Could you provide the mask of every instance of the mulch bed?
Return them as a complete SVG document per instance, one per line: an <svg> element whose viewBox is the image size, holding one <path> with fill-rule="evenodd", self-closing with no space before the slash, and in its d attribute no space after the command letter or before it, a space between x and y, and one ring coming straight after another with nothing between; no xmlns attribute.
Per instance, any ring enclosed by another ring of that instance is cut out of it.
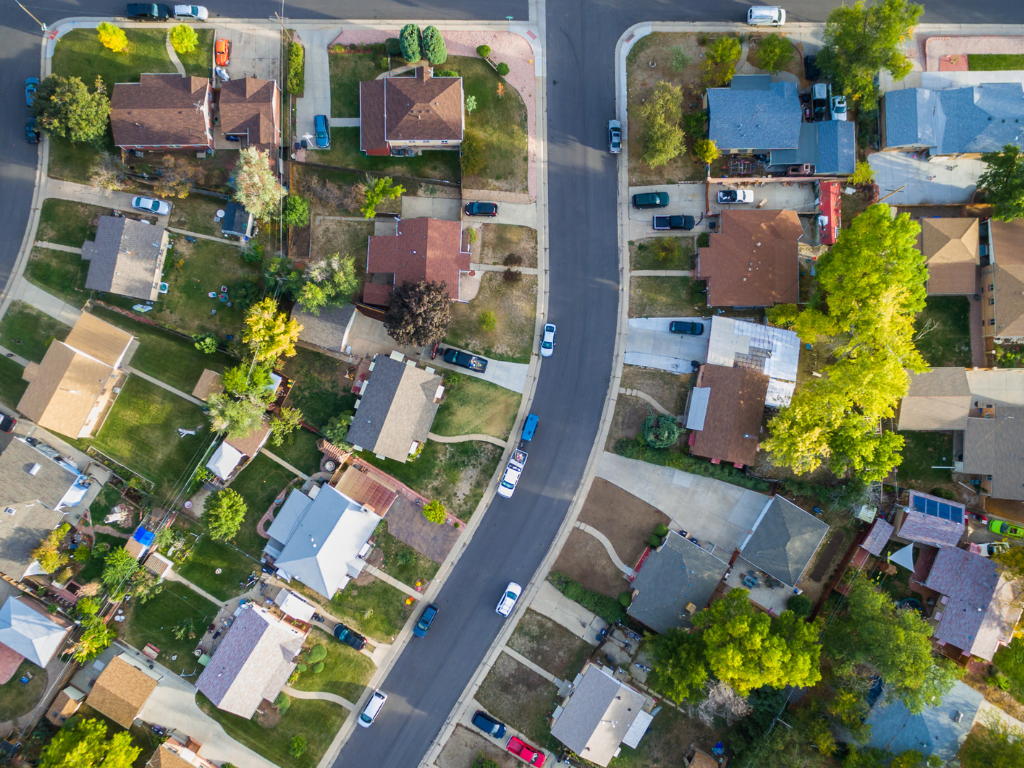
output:
<svg viewBox="0 0 1024 768"><path fill-rule="evenodd" d="M598 529L610 539L619 557L629 566L633 566L646 548L648 539L658 524L669 526L671 519L658 509L610 482L596 477L580 514L579 520Z"/></svg>

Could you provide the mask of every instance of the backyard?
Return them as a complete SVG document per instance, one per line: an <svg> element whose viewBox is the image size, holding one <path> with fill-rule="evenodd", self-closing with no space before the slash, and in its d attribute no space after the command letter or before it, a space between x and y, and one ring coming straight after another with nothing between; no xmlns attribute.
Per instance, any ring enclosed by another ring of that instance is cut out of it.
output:
<svg viewBox="0 0 1024 768"><path fill-rule="evenodd" d="M180 517L174 526L193 534L203 534L191 549L191 555L186 562L175 566L175 571L184 578L218 599L226 601L244 592L243 584L253 572L259 572L261 563L226 542L215 540L205 533L200 524Z"/></svg>
<svg viewBox="0 0 1024 768"><path fill-rule="evenodd" d="M703 282L694 281L685 277L630 277L630 290L629 317L655 317L662 316L677 317L702 316L707 310Z"/></svg>
<svg viewBox="0 0 1024 768"><path fill-rule="evenodd" d="M521 267L537 267L537 231L531 227L507 224L484 224L479 227L479 244L476 249L478 254L473 260L485 264L504 264L509 256L518 257Z"/></svg>
<svg viewBox="0 0 1024 768"><path fill-rule="evenodd" d="M351 702L357 702L375 669L373 662L366 656L336 640L329 634L319 629L313 629L304 642L304 650L308 651L313 646L319 644L324 646L327 656L323 659L324 667L322 672L316 673L311 670L300 674L299 678L291 687L301 691L320 691L340 696Z"/></svg>
<svg viewBox="0 0 1024 768"><path fill-rule="evenodd" d="M519 409L521 395L498 385L465 375L456 373L444 376L446 390L444 400L436 414L431 431L439 435L454 436L469 434L485 434L504 439L508 437Z"/></svg>
<svg viewBox="0 0 1024 768"><path fill-rule="evenodd" d="M330 89L331 117L340 118L355 118L360 116L359 102L360 82L373 80L384 71L379 65L382 57L371 53L363 53L350 51L340 45L328 47L330 74Z"/></svg>
<svg viewBox="0 0 1024 768"><path fill-rule="evenodd" d="M260 537L257 531L257 525L276 497L290 482L299 479L282 466L267 456L259 454L238 475L229 487L240 494L246 502L247 510L244 521L231 543L255 558L260 558L267 539Z"/></svg>
<svg viewBox="0 0 1024 768"><path fill-rule="evenodd" d="M169 219L169 226L197 233L210 235L219 237L221 233L221 224L214 222L216 211L224 208L227 202L200 194L190 194L186 199L173 199L171 213ZM177 242L182 242L179 236Z"/></svg>
<svg viewBox="0 0 1024 768"><path fill-rule="evenodd" d="M681 237L667 236L630 242L630 269L635 270L691 270L695 268L695 258L696 248L694 242L695 238L686 236Z"/></svg>
<svg viewBox="0 0 1024 768"><path fill-rule="evenodd" d="M375 579L371 576L360 576L360 582L368 578L370 583L360 584L351 581L342 591L336 593L330 602L331 612L356 629L376 641L388 643L393 642L411 612L411 608L405 605L405 595L394 587L381 580Z"/></svg>
<svg viewBox="0 0 1024 768"><path fill-rule="evenodd" d="M623 744L619 754L609 762L609 768L647 768L651 766L683 766L683 760L692 744L710 755L713 746L726 734L704 726L698 719L688 717L672 707L665 706L660 709L635 750Z"/></svg>
<svg viewBox="0 0 1024 768"><path fill-rule="evenodd" d="M36 704L45 691L47 682L47 675L46 671L27 660L23 660L8 682L0 685L0 723L12 720L30 711ZM31 676L27 683L21 683L21 677Z"/></svg>
<svg viewBox="0 0 1024 768"><path fill-rule="evenodd" d="M35 240L80 248L85 241L94 239L99 217L110 213L110 209L56 198L49 198L44 201L40 211L40 218Z"/></svg>
<svg viewBox="0 0 1024 768"><path fill-rule="evenodd" d="M29 383L22 378L24 368L14 361L5 357L0 357L0 401L11 408L16 408ZM5 339L4 344L8 344Z"/></svg>
<svg viewBox="0 0 1024 768"><path fill-rule="evenodd" d="M318 261L335 254L353 257L356 277L361 287L365 273L368 238L374 231L374 222L349 221L340 221L335 218L322 218L316 215L311 231L311 240L310 261Z"/></svg>
<svg viewBox="0 0 1024 768"><path fill-rule="evenodd" d="M538 747L549 747L550 735L549 717L556 703L557 689L555 685L505 653L501 653L475 695L475 699L494 716L525 734L527 738L535 741Z"/></svg>
<svg viewBox="0 0 1024 768"><path fill-rule="evenodd" d="M281 458L304 473L311 475L319 471L322 455L317 447L320 437L302 426L292 432L284 438L281 445L275 446L269 441L265 447L266 450Z"/></svg>
<svg viewBox="0 0 1024 768"><path fill-rule="evenodd" d="M972 363L970 343L970 298L963 296L932 296L927 298L925 308L917 317L915 324L916 333L920 336L915 343L927 363L934 367L969 367Z"/></svg>
<svg viewBox="0 0 1024 768"><path fill-rule="evenodd" d="M119 626L120 638L141 651L150 643L161 651L155 660L178 675L193 673L198 667L197 657L192 652L202 641L207 628L217 614L219 607L181 583L174 581L165 581L161 592L143 603L133 599L126 609L126 621ZM181 639L176 636L176 632L183 633Z"/></svg>
<svg viewBox="0 0 1024 768"><path fill-rule="evenodd" d="M560 679L572 681L582 669L588 658L596 648L560 625L533 610L527 610L508 642L508 646Z"/></svg>
<svg viewBox="0 0 1024 768"><path fill-rule="evenodd" d="M469 303L453 302L451 310L452 319L444 342L494 359L512 362L529 363L533 351L538 280L536 276L519 274L517 281L509 282L502 273L484 272L480 274L480 291ZM485 312L493 315L493 328L485 328L483 317Z"/></svg>
<svg viewBox="0 0 1024 768"><path fill-rule="evenodd" d="M427 150L413 157L369 156L362 153L359 147L359 127L331 128L331 148L307 153L308 162L349 170L366 171L425 179L437 179L449 181L458 181L460 175L459 152L444 150Z"/></svg>
<svg viewBox="0 0 1024 768"><path fill-rule="evenodd" d="M431 581L439 570L439 564L428 558L398 539L389 532L387 519L383 519L373 534L375 546L380 549L383 557L382 562L377 566L381 571L410 586L414 586L417 581Z"/></svg>
<svg viewBox="0 0 1024 768"><path fill-rule="evenodd" d="M900 433L904 440L903 459L898 468L898 475L901 485L909 485L919 490L928 491L937 486L947 485L952 487L953 437L950 432L920 432L906 431Z"/></svg>
<svg viewBox="0 0 1024 768"><path fill-rule="evenodd" d="M21 301L15 300L10 305L0 324L0 343L20 356L37 363L41 362L50 344L54 339L62 341L66 339L72 328Z"/></svg>
<svg viewBox="0 0 1024 768"><path fill-rule="evenodd" d="M29 282L59 298L68 304L79 308L83 308L91 293L85 288L89 263L82 259L80 255L36 246L31 251L24 275Z"/></svg>
<svg viewBox="0 0 1024 768"><path fill-rule="evenodd" d="M284 372L294 380L288 405L300 409L306 422L323 430L331 418L344 412L354 410L356 398L349 391L351 383L343 378L350 365L332 357L303 348L297 348L295 357L286 358Z"/></svg>

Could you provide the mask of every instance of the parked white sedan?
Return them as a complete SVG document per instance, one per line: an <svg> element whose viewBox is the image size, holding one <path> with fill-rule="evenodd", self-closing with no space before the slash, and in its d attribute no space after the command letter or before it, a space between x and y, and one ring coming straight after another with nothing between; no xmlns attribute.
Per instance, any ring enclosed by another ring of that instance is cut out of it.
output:
<svg viewBox="0 0 1024 768"><path fill-rule="evenodd" d="M512 611L522 591L521 587L518 583L510 582L502 596L496 608L496 612L503 617L508 617Z"/></svg>
<svg viewBox="0 0 1024 768"><path fill-rule="evenodd" d="M540 347L540 353L542 357L548 357L552 356L555 343L556 325L548 323L544 326L542 340Z"/></svg>
<svg viewBox="0 0 1024 768"><path fill-rule="evenodd" d="M136 209L144 211L151 214L160 215L168 215L170 212L170 204L167 202L140 196L132 198L131 206Z"/></svg>
<svg viewBox="0 0 1024 768"><path fill-rule="evenodd" d="M207 8L203 6L191 5L173 5L173 13L176 18L190 18L205 21L209 18L209 13Z"/></svg>

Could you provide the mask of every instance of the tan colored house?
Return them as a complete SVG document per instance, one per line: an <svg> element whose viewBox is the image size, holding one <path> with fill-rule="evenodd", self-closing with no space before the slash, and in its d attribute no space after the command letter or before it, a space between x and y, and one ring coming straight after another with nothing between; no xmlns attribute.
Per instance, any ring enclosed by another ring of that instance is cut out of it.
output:
<svg viewBox="0 0 1024 768"><path fill-rule="evenodd" d="M976 281L977 269L980 263L979 222L977 218L956 218L925 218L920 220L921 230L918 246L926 260L928 271L927 294L932 295L973 295L976 291Z"/></svg>
<svg viewBox="0 0 1024 768"><path fill-rule="evenodd" d="M87 704L125 728L129 728L137 717L151 694L158 684L158 680L128 661L124 654L114 657L100 675L86 701Z"/></svg>
<svg viewBox="0 0 1024 768"><path fill-rule="evenodd" d="M434 77L431 67L417 67L413 76L393 76L360 83L360 149L368 155L391 155L395 149L456 149L460 147L464 132L463 83L461 77Z"/></svg>
<svg viewBox="0 0 1024 768"><path fill-rule="evenodd" d="M115 145L125 149L148 150L202 150L214 148L212 129L212 92L208 79L197 77L184 77L176 74L141 74L139 83L116 83L110 101L110 119Z"/></svg>
<svg viewBox="0 0 1024 768"><path fill-rule="evenodd" d="M981 269L981 296L983 327L987 354L994 354L995 342L1024 341L1024 218L1009 222L1001 222L993 219L988 222L990 229L990 264Z"/></svg>
<svg viewBox="0 0 1024 768"><path fill-rule="evenodd" d="M386 305L396 287L400 287L405 283L431 282L444 283L452 301L467 301L461 297L460 279L462 274L470 271L470 251L463 249L461 222L424 218L406 220L396 219L396 235L370 236L368 241L367 278L363 292L363 302L374 305Z"/></svg>
<svg viewBox="0 0 1024 768"><path fill-rule="evenodd" d="M198 754L203 745L188 737L183 742L172 736L167 739L154 753L147 763L145 768L216 768L216 765Z"/></svg>
<svg viewBox="0 0 1024 768"><path fill-rule="evenodd" d="M31 363L24 369L23 378L30 383L18 405L18 410L41 427L75 438L91 436L100 425L115 397L115 390L127 377L121 368L133 339L131 335L87 313L83 313L64 342L53 340L41 364Z"/></svg>
<svg viewBox="0 0 1024 768"><path fill-rule="evenodd" d="M935 431L962 430L966 428L972 397L966 370L962 368L949 367L945 368L935 368L923 373L909 373L910 383L908 393L901 402L898 419L898 430L903 431Z"/></svg>
<svg viewBox="0 0 1024 768"><path fill-rule="evenodd" d="M123 217L101 216L94 241L85 241L82 248L82 258L90 263L85 288L150 301L157 301L169 241L166 228Z"/></svg>
<svg viewBox="0 0 1024 768"><path fill-rule="evenodd" d="M276 81L246 77L222 83L219 93L219 105L220 127L224 135L240 137L250 146L273 153L280 141L280 110L281 94Z"/></svg>
<svg viewBox="0 0 1024 768"><path fill-rule="evenodd" d="M84 693L73 686L68 686L59 693L47 711L46 719L57 727L61 727L67 718L77 712L85 697Z"/></svg>

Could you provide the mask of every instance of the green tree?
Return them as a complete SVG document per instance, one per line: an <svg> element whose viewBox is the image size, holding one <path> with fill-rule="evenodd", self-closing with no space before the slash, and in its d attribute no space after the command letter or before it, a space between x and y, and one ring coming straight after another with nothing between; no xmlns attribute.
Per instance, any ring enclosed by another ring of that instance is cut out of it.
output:
<svg viewBox="0 0 1024 768"><path fill-rule="evenodd" d="M421 35L418 25L410 23L404 26L400 32L399 39L402 56L407 62L412 63L420 61L422 57L422 50Z"/></svg>
<svg viewBox="0 0 1024 768"><path fill-rule="evenodd" d="M307 743L304 737L297 735L291 739L289 746L289 751L292 756L297 758L302 756L305 752L307 748Z"/></svg>
<svg viewBox="0 0 1024 768"><path fill-rule="evenodd" d="M489 332L494 331L497 325L497 321L496 314L492 311L483 311L478 314L478 323L482 331Z"/></svg>
<svg viewBox="0 0 1024 768"><path fill-rule="evenodd" d="M111 550L105 559L101 579L114 600L121 600L128 591L130 579L141 567L137 559L122 547Z"/></svg>
<svg viewBox="0 0 1024 768"><path fill-rule="evenodd" d="M206 354L212 354L216 352L218 343L215 335L211 333L193 335L194 345L196 349Z"/></svg>
<svg viewBox="0 0 1024 768"><path fill-rule="evenodd" d="M680 433L678 425L673 417L663 414L650 413L641 424L641 433L649 446L660 449L672 446L678 439Z"/></svg>
<svg viewBox="0 0 1024 768"><path fill-rule="evenodd" d="M45 78L38 87L32 108L40 128L51 135L67 139L71 143L96 142L106 133L110 106L102 79L98 75L95 82L95 91L91 93L79 77L60 77L51 75Z"/></svg>
<svg viewBox="0 0 1024 768"><path fill-rule="evenodd" d="M742 49L738 39L728 36L723 36L715 39L707 48L704 66L704 82L709 87L724 86L730 82L735 72L735 66L740 57Z"/></svg>
<svg viewBox="0 0 1024 768"><path fill-rule="evenodd" d="M439 525L444 524L447 518L446 509L438 500L432 500L423 507L422 513L425 518L429 521Z"/></svg>
<svg viewBox="0 0 1024 768"><path fill-rule="evenodd" d="M284 438L295 431L300 428L303 416L300 410L288 407L282 407L271 421L270 427L272 434L270 440L274 446L280 446L283 442Z"/></svg>
<svg viewBox="0 0 1024 768"><path fill-rule="evenodd" d="M788 610L792 611L797 617L804 618L810 615L812 607L811 600L805 595L799 594L795 594L788 598L786 605Z"/></svg>
<svg viewBox="0 0 1024 768"><path fill-rule="evenodd" d="M303 327L295 320L291 320L282 312L278 312L277 302L269 297L251 306L245 318L245 329L243 333L243 342L249 346L255 359L259 362L274 361L283 356L291 357L296 354L294 346Z"/></svg>
<svg viewBox="0 0 1024 768"><path fill-rule="evenodd" d="M130 768L142 750L132 745L132 735L127 731L119 731L107 740L107 726L98 719L76 718L67 722L56 734L43 750L38 764L40 768Z"/></svg>
<svg viewBox="0 0 1024 768"><path fill-rule="evenodd" d="M879 0L867 6L863 0L859 0L851 6L845 5L833 9L829 14L823 38L824 48L818 53L816 62L827 79L831 80L837 90L870 109L877 103L877 90L874 81L879 70L886 70L897 81L904 79L912 68L912 63L905 53L905 43L909 40L923 10L923 6L903 0Z"/></svg>
<svg viewBox="0 0 1024 768"><path fill-rule="evenodd" d="M721 154L716 143L712 140L705 138L699 138L693 141L692 153L694 158L705 164L709 164L720 157Z"/></svg>
<svg viewBox="0 0 1024 768"><path fill-rule="evenodd" d="M238 531L245 517L247 510L247 505L243 497L231 488L227 488L211 494L205 499L204 510L201 519L211 537L216 540L224 540L233 538Z"/></svg>
<svg viewBox="0 0 1024 768"><path fill-rule="evenodd" d="M1017 547L1011 546L1007 552L994 554L991 558L1003 572L1007 579L1011 581L1020 581L1024 580L1024 547Z"/></svg>
<svg viewBox="0 0 1024 768"><path fill-rule="evenodd" d="M83 631L76 644L73 656L79 663L88 663L100 655L113 641L116 637L116 632L112 629L98 616L91 616L83 622Z"/></svg>
<svg viewBox="0 0 1024 768"><path fill-rule="evenodd" d="M422 50L423 56L433 67L444 63L448 57L446 46L442 35L438 29L434 26L428 26L423 30L422 37Z"/></svg>
<svg viewBox="0 0 1024 768"><path fill-rule="evenodd" d="M54 573L69 561L69 555L60 549L64 539L70 530L70 526L65 523L50 532L47 536L31 554L32 559L38 562L39 566L48 574Z"/></svg>
<svg viewBox="0 0 1024 768"><path fill-rule="evenodd" d="M244 438L251 434L263 424L266 411L266 404L258 398L248 397L237 399L223 393L217 393L209 396L208 400L209 416L213 430L226 433L229 438Z"/></svg>
<svg viewBox="0 0 1024 768"><path fill-rule="evenodd" d="M399 198L405 191L404 187L399 184L395 184L391 177L381 177L372 180L368 179L365 198L360 210L366 219L373 219L376 215L376 209L382 202Z"/></svg>
<svg viewBox="0 0 1024 768"><path fill-rule="evenodd" d="M641 158L649 167L654 168L664 165L683 152L685 136L680 124L683 98L681 87L661 80L656 86L653 95L641 106L640 113L644 121L641 136L642 151Z"/></svg>
<svg viewBox="0 0 1024 768"><path fill-rule="evenodd" d="M198 44L198 36L193 28L185 24L177 24L170 30L169 37L172 46L176 53L180 54L193 52Z"/></svg>
<svg viewBox="0 0 1024 768"><path fill-rule="evenodd" d="M99 602L95 598L86 596L79 599L74 606L74 611L77 616L84 618L94 616L98 613L100 606Z"/></svg>
<svg viewBox="0 0 1024 768"><path fill-rule="evenodd" d="M303 196L297 195L290 195L285 199L283 213L283 222L286 226L293 227L304 227L308 225L310 221L310 215L309 200Z"/></svg>
<svg viewBox="0 0 1024 768"><path fill-rule="evenodd" d="M144 604L149 600L162 592L163 588L163 583L153 574L144 568L140 568L130 579L127 592L135 599Z"/></svg>
<svg viewBox="0 0 1024 768"><path fill-rule="evenodd" d="M1017 145L1007 144L1002 150L983 154L981 159L986 165L986 169L979 178L977 186L987 194L987 200L993 207L993 217L1001 221L1009 221L1024 217L1024 154Z"/></svg>
<svg viewBox="0 0 1024 768"><path fill-rule="evenodd" d="M253 146L240 150L235 168L234 181L234 199L243 205L243 207L257 219L266 220L274 212L285 193L276 176L267 151L262 151Z"/></svg>
<svg viewBox="0 0 1024 768"><path fill-rule="evenodd" d="M112 51L118 53L126 51L129 45L127 37L124 31L120 28L113 25L108 22L101 22L97 28L98 37L102 45Z"/></svg>
<svg viewBox="0 0 1024 768"><path fill-rule="evenodd" d="M666 633L657 635L649 639L646 646L653 658L651 683L653 688L676 702L694 702L701 698L709 675L704 652L704 644L702 636L688 633L678 629L670 629Z"/></svg>
<svg viewBox="0 0 1024 768"><path fill-rule="evenodd" d="M865 185L874 182L874 172L870 164L865 161L857 161L854 173L848 177L848 183L855 185Z"/></svg>
<svg viewBox="0 0 1024 768"><path fill-rule="evenodd" d="M973 729L960 750L959 757L963 768L1016 768L1024 764L1024 732L1010 726L997 717L989 717Z"/></svg>
<svg viewBox="0 0 1024 768"><path fill-rule="evenodd" d="M408 283L396 289L388 305L383 324L386 331L400 346L426 346L444 338L451 321L451 301L446 283L424 282Z"/></svg>
<svg viewBox="0 0 1024 768"><path fill-rule="evenodd" d="M297 96L303 95L304 91L304 48L301 43L292 41L288 43L288 62L287 89L290 95Z"/></svg>
<svg viewBox="0 0 1024 768"><path fill-rule="evenodd" d="M343 306L349 303L356 291L360 288L361 282L356 271L354 258L347 255L343 257L338 252L326 258L308 265L304 276L305 282L299 292L297 300L303 310L318 315L322 309L328 306Z"/></svg>
<svg viewBox="0 0 1024 768"><path fill-rule="evenodd" d="M475 96L469 95L465 99L465 109L467 113L471 114L477 107L477 101Z"/></svg>
<svg viewBox="0 0 1024 768"><path fill-rule="evenodd" d="M347 440L347 435L355 413L351 411L347 411L330 419L328 423L323 429L323 433L331 443L339 447L345 445Z"/></svg>
<svg viewBox="0 0 1024 768"><path fill-rule="evenodd" d="M228 369L222 374L221 382L226 391L241 397L248 395L265 393L272 384L271 374L272 370L269 365L249 364L244 363Z"/></svg>
<svg viewBox="0 0 1024 768"><path fill-rule="evenodd" d="M757 48L757 60L759 68L773 72L777 72L785 68L791 61L794 50L793 46L787 38L774 33L758 41Z"/></svg>

